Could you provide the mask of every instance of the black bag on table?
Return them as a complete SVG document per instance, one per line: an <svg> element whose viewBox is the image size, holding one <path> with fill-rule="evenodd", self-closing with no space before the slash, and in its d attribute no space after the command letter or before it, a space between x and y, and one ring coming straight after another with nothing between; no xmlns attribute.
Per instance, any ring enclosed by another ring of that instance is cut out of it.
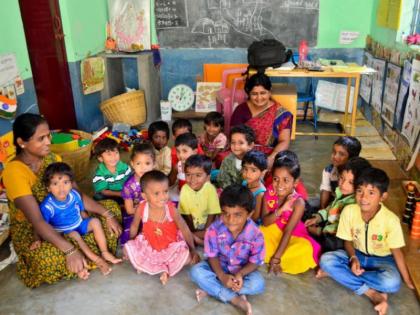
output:
<svg viewBox="0 0 420 315"><path fill-rule="evenodd" d="M293 54L291 50L286 50L286 47L280 42L275 39L264 39L259 41L255 41L249 46L248 51L248 61L249 65L248 69L252 68L256 70L260 73L264 72L265 68L270 67L280 67L284 63L290 60Z"/></svg>

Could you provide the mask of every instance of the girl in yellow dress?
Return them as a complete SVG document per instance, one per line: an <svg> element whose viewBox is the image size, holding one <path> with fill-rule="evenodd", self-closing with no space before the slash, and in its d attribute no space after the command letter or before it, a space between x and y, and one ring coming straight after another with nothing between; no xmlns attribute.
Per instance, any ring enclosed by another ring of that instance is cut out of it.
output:
<svg viewBox="0 0 420 315"><path fill-rule="evenodd" d="M303 198L294 190L300 174L300 168L297 156L291 151L283 151L276 156L272 170L273 181L265 193L262 212L263 222L261 229L263 233L266 251L265 262L269 264L269 268L268 272L283 272L293 274L299 274L317 266L320 252L320 245L313 240L309 235L304 224L301 220L305 207Z"/></svg>

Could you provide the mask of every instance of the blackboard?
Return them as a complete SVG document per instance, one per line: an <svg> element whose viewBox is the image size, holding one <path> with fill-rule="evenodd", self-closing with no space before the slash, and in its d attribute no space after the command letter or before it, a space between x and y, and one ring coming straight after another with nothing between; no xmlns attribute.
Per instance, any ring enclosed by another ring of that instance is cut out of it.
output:
<svg viewBox="0 0 420 315"><path fill-rule="evenodd" d="M155 0L155 7L156 27L160 46L170 48L235 48L248 47L253 41L268 38L274 38L282 42L288 47L297 47L302 39L307 39L309 46L316 46L318 28L319 6L319 0Z"/></svg>

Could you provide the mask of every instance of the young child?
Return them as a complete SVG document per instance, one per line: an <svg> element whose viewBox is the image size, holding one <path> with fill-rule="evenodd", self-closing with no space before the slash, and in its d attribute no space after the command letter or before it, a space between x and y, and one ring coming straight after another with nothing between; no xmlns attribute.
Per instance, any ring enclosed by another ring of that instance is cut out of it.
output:
<svg viewBox="0 0 420 315"><path fill-rule="evenodd" d="M263 233L266 251L265 262L269 264L268 271L276 273L283 272L297 275L317 266L320 250L320 246L309 235L304 224L301 220L304 212L305 204L303 199L300 194L294 190L300 175L300 166L296 154L291 151L284 151L285 154L275 160L272 169L273 182L267 189L264 195L264 199L262 213L263 219L263 224L260 228Z"/></svg>
<svg viewBox="0 0 420 315"><path fill-rule="evenodd" d="M228 186L232 184L240 184L242 181L241 169L242 167L242 160L245 154L253 148L255 143L255 134L254 130L250 127L246 125L239 125L233 127L230 132L230 146L231 152L223 161L221 165L219 174L217 176L217 183L219 187L223 189Z"/></svg>
<svg viewBox="0 0 420 315"><path fill-rule="evenodd" d="M172 135L174 142L179 135L186 133L192 133L192 125L190 121L186 119L181 118L176 120L175 120L173 124L172 125ZM171 149L171 154L172 170L176 169L176 166L178 162L178 159L175 146L174 145ZM198 144L197 149L197 153L200 154L204 154L200 144Z"/></svg>
<svg viewBox="0 0 420 315"><path fill-rule="evenodd" d="M247 152L242 160L242 176L244 180L243 185L248 187L252 192L255 199L255 207L253 213L252 218L257 224L261 224L261 215L263 196L266 190L266 189L263 183L263 179L267 170L268 165L266 156L262 151L252 150Z"/></svg>
<svg viewBox="0 0 420 315"><path fill-rule="evenodd" d="M163 121L157 121L150 124L148 130L148 136L155 150L156 169L162 171L165 175L169 175L171 168L171 149L167 146L169 138L169 127L167 123Z"/></svg>
<svg viewBox="0 0 420 315"><path fill-rule="evenodd" d="M177 156L178 161L170 175L170 184L173 185L177 180L178 184L178 194L185 182L185 163L188 158L192 155L197 154L198 141L195 135L191 133L185 133L178 136L175 140L175 145Z"/></svg>
<svg viewBox="0 0 420 315"><path fill-rule="evenodd" d="M253 295L262 294L265 289L264 279L257 269L264 262L264 242L262 234L251 218L254 207L254 197L248 188L240 185L230 185L221 193L220 202L222 212L221 217L210 226L205 235L205 243L204 248L205 256L209 259L192 267L190 273L192 281L196 283L200 289L195 290L198 303L207 294L226 303L228 302L242 310L247 314L252 314L251 304L246 300L246 295Z"/></svg>
<svg viewBox="0 0 420 315"><path fill-rule="evenodd" d="M104 275L109 274L112 270L107 263L107 261L113 264L119 263L123 260L114 257L108 250L104 231L98 218L82 218L81 213L84 209L84 205L80 194L72 187L74 175L70 167L66 163L58 162L49 165L45 171L43 179L44 183L48 189L49 193L40 205L41 213L45 221L51 225L57 232L66 234L76 242L86 257L96 264ZM86 235L92 231L95 239L100 251L101 256L99 256L91 250L82 237ZM78 276L83 279L88 279L89 273L84 269Z"/></svg>
<svg viewBox="0 0 420 315"><path fill-rule="evenodd" d="M116 200L118 203L122 204L121 191L125 182L131 174L131 170L129 166L120 160L120 156L118 148L118 143L114 140L106 137L95 145L94 152L100 162L96 170L93 180L93 185L95 194L94 197L95 200L112 199Z"/></svg>
<svg viewBox="0 0 420 315"><path fill-rule="evenodd" d="M337 229L341 212L344 207L350 204L356 203L354 193L355 189L354 184L361 172L365 169L371 167L370 163L362 157L353 157L342 167L338 167L339 175L339 181L338 186L335 191L335 199L324 209L319 210L312 218L305 221L305 225L310 233L314 236L321 245L323 252L332 251L343 248L344 244L342 240L336 237Z"/></svg>
<svg viewBox="0 0 420 315"><path fill-rule="evenodd" d="M320 209L325 209L328 205L334 198L334 194L335 190L338 185L338 172L337 168L344 165L348 160L348 159L353 157L358 156L361 150L361 145L358 139L348 136L344 136L339 138L334 142L332 151L331 156L331 160L332 164L328 165L323 171L322 176L322 181L320 187Z"/></svg>
<svg viewBox="0 0 420 315"><path fill-rule="evenodd" d="M155 149L150 143L141 143L139 144L135 144L132 150L130 165L134 172L132 176L125 182L122 190L121 195L124 200L124 208L122 211L123 222L122 220L123 231L120 237L120 242L122 246L130 239L130 228L136 208L142 199L141 193L140 180L145 173L155 168Z"/></svg>
<svg viewBox="0 0 420 315"><path fill-rule="evenodd" d="M185 222L176 210L173 204L169 201L168 182L168 177L161 172L156 170L152 170L144 174L140 179L142 194L144 199L137 208L134 217L130 230L130 236L131 240L124 245L124 255L128 258L135 269L139 272L145 272L152 275L161 273L160 280L164 286L170 278L181 270L188 262L195 263L199 261L199 257L195 250L193 238ZM138 235L140 223L143 223L142 232Z"/></svg>
<svg viewBox="0 0 420 315"><path fill-rule="evenodd" d="M401 284L400 274L409 289L415 289L410 278L401 249L405 244L399 218L381 203L387 198L388 192L389 179L384 171L374 168L370 168L363 171L361 175L356 179L356 204L345 207L341 216L336 236L344 240L344 249L326 253L322 255L320 263L321 268L337 282L351 290L358 295L366 295L372 302L376 311L381 315L386 314L388 306L386 294L397 292Z"/></svg>
<svg viewBox="0 0 420 315"><path fill-rule="evenodd" d="M212 163L209 157L196 154L191 156L186 160L185 165L186 184L182 187L179 198L179 212L184 218L193 234L195 243L199 245L204 245L204 236L207 229L221 211L220 208L218 195L215 187L209 181L210 174Z"/></svg>
<svg viewBox="0 0 420 315"><path fill-rule="evenodd" d="M226 149L227 141L227 136L223 133L224 123L224 118L221 113L217 112L209 112L204 119L204 133L201 134L199 138L199 142L203 150L205 155L209 157L213 162L218 154Z"/></svg>

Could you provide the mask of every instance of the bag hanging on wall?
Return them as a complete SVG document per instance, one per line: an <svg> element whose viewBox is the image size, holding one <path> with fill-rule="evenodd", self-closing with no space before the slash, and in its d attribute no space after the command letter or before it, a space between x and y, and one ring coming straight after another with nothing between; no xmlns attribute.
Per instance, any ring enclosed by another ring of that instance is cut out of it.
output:
<svg viewBox="0 0 420 315"><path fill-rule="evenodd" d="M264 39L259 41L255 41L249 46L248 51L248 61L249 65L248 69L252 68L256 69L259 73L263 73L266 67L280 67L284 63L290 60L294 61L292 57L293 54L291 50L286 50L286 47L280 42L275 39Z"/></svg>

